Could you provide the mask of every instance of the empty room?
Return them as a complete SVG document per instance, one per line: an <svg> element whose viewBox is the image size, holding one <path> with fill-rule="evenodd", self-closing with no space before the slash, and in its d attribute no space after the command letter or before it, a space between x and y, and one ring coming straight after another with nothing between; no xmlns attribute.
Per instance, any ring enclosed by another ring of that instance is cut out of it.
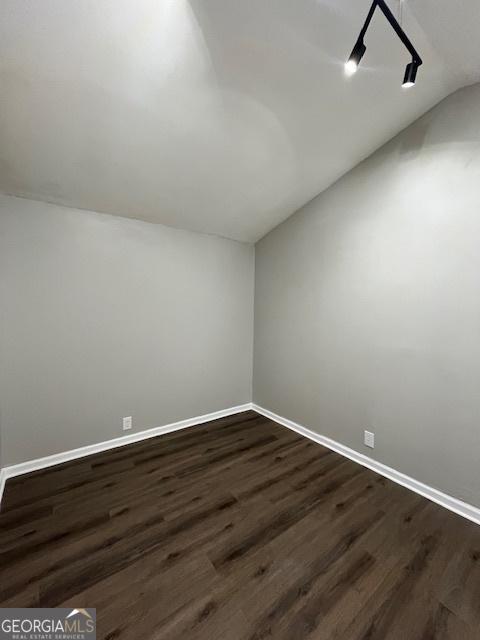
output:
<svg viewBox="0 0 480 640"><path fill-rule="evenodd" d="M0 4L0 640L480 640L480 4L475 0L243 0L2 0Z"/></svg>

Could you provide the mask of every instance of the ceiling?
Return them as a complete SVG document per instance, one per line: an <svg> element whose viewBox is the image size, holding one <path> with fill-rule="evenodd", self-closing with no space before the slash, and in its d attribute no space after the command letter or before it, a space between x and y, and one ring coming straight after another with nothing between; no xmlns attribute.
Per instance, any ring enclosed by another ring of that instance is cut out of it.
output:
<svg viewBox="0 0 480 640"><path fill-rule="evenodd" d="M367 51L357 74L347 79L342 68L368 10L370 0L113 0L2 0L0 7L0 192L150 221L247 241L257 240L451 91L480 79L480 2L464 0L460 3L434 0L403 0L403 24L424 60L415 88L402 90L401 83L408 55L380 13L375 16L366 39ZM390 0L390 6L398 14L399 0Z"/></svg>

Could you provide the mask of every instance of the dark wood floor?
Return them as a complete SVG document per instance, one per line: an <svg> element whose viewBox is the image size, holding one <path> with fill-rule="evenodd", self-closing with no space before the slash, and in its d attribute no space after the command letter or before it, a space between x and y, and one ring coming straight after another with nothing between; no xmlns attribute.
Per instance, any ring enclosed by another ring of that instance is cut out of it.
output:
<svg viewBox="0 0 480 640"><path fill-rule="evenodd" d="M144 640L251 640L270 639L415 640L480 638L480 528L360 466L252 412L248 412L11 480L7 483L0 518L0 606L68 606L97 608L98 638Z"/></svg>

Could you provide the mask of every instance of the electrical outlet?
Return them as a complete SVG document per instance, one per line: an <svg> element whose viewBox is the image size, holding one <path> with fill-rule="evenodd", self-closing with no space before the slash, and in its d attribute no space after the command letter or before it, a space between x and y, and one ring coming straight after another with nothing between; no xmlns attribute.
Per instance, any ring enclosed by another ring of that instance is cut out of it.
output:
<svg viewBox="0 0 480 640"><path fill-rule="evenodd" d="M364 444L370 448L374 448L375 446L375 434L372 432L364 430Z"/></svg>
<svg viewBox="0 0 480 640"><path fill-rule="evenodd" d="M123 429L124 431L129 430L132 428L132 417L130 416L128 417L123 417Z"/></svg>

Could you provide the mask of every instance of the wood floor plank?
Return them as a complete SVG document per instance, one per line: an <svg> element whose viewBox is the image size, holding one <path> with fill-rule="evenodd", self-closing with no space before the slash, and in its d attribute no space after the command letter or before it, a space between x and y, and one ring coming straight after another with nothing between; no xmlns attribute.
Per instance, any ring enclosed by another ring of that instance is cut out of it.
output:
<svg viewBox="0 0 480 640"><path fill-rule="evenodd" d="M250 411L8 480L0 515L0 606L63 606L97 607L98 637L104 640L260 640L267 637L276 640L469 640L480 636L480 528L398 485Z"/></svg>

